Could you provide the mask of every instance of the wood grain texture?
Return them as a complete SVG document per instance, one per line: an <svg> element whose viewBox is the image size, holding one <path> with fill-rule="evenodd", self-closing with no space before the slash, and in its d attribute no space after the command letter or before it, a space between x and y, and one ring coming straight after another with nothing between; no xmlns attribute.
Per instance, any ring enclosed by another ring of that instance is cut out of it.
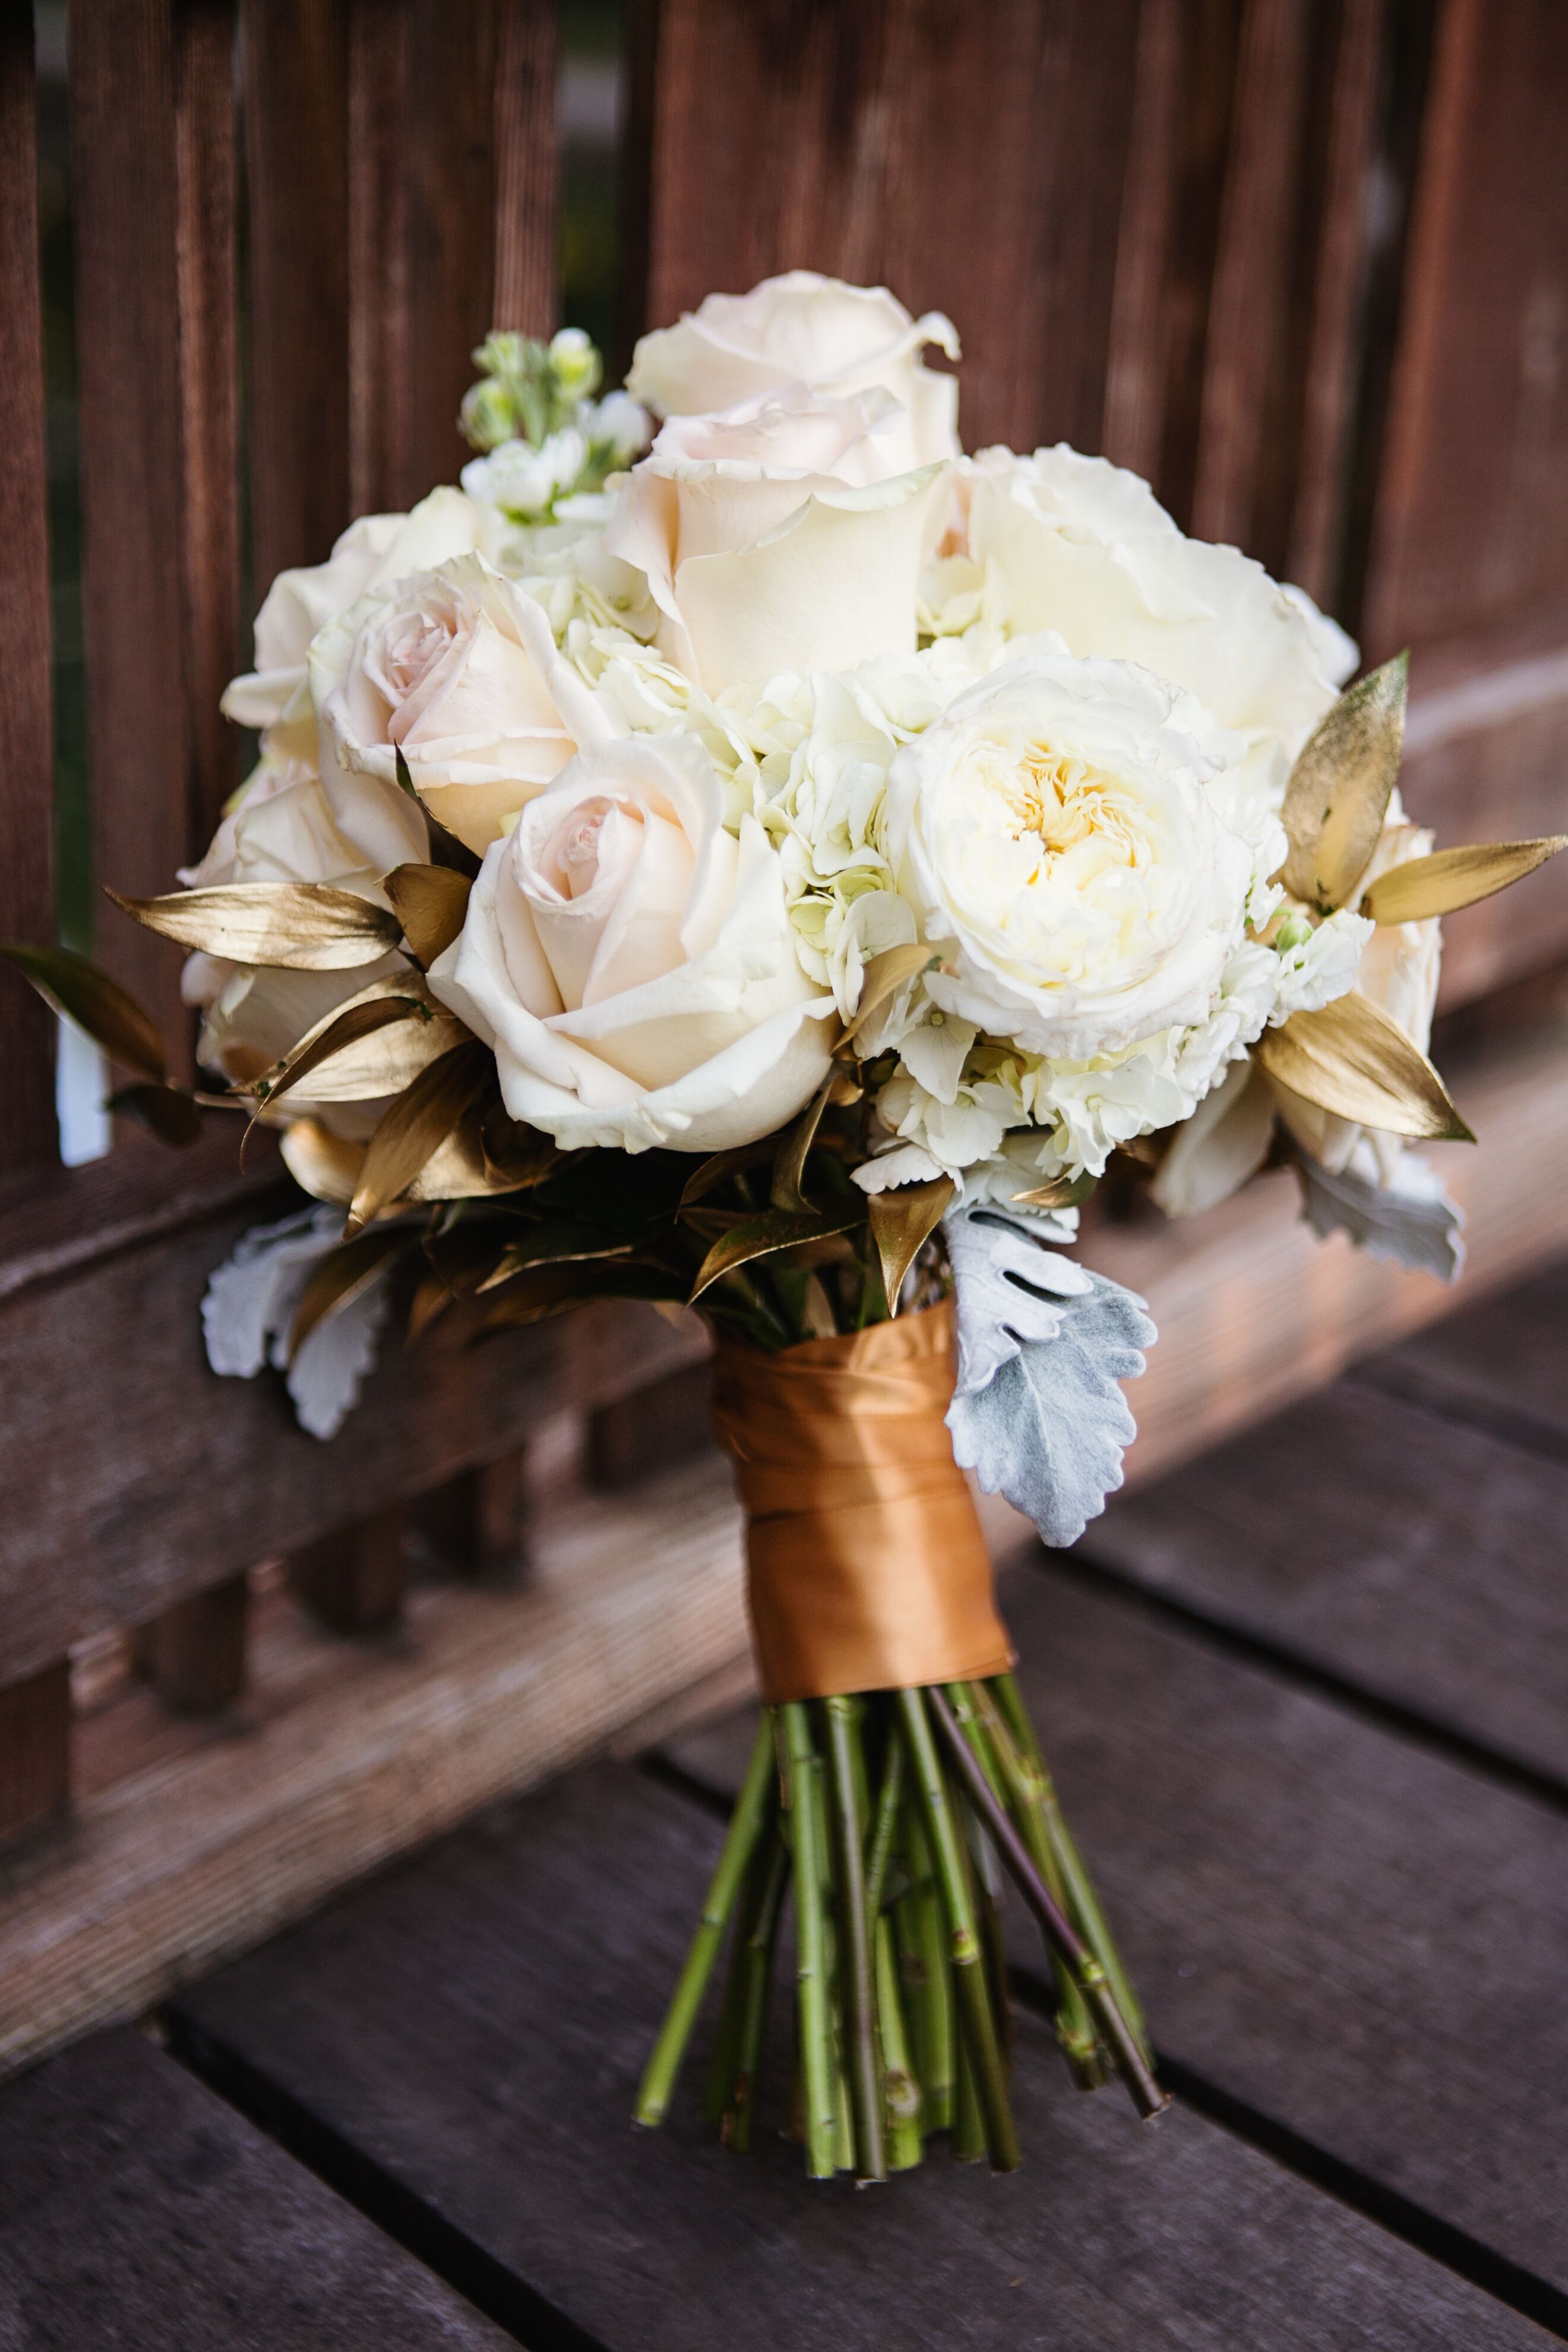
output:
<svg viewBox="0 0 1568 2352"><path fill-rule="evenodd" d="M51 643L39 283L33 22L31 10L12 7L0 21L0 939L47 947L56 939L53 874ZM31 989L9 968L0 971L0 1028L5 1038L5 1118L0 1125L0 1171L53 1161L58 1151L54 1102L54 1020Z"/></svg>
<svg viewBox="0 0 1568 2352"><path fill-rule="evenodd" d="M1282 1675L1239 1662L1194 1633L1156 1620L1133 1599L1088 1590L1052 1572L1041 1554L1003 1583L1002 1608L1020 1653L1019 1675L1069 1822L1101 1889L1160 2051L1201 2078L1561 2291L1568 2270L1559 2217L1567 2164L1544 2121L1568 2063L1568 2033L1557 1991L1568 1912L1568 1827L1559 1808L1538 1804L1369 1723ZM676 1758L700 1777L727 1786L743 1762L744 1718L675 1744ZM1016 1959L1039 1969L1038 1933L1019 1916L1009 1931Z"/></svg>
<svg viewBox="0 0 1568 2352"><path fill-rule="evenodd" d="M346 13L340 0L253 0L243 8L248 281L252 331L249 360L253 600L258 605L278 571L321 561L352 518L349 481Z"/></svg>
<svg viewBox="0 0 1568 2352"><path fill-rule="evenodd" d="M160 892L195 845L189 793L191 745L185 670L186 614L180 557L184 530L174 0L106 0L68 18L78 310L86 323L79 353L84 581L94 876L132 896ZM157 1019L176 1069L189 1070L189 1017L179 1001L178 963L152 935L113 914L97 923L95 948L104 965Z"/></svg>
<svg viewBox="0 0 1568 2352"><path fill-rule="evenodd" d="M0 1688L0 1839L10 1839L40 1823L64 1804L69 1793L70 1675L68 1661L62 1657Z"/></svg>
<svg viewBox="0 0 1568 2352"><path fill-rule="evenodd" d="M394 2352L479 2352L510 2340L145 2039L126 2031L99 2038L55 2060L0 2097L0 2305L12 2342L42 2352L77 2345L203 2352L263 2342L279 2352L356 2352L372 2340Z"/></svg>
<svg viewBox="0 0 1568 2352"><path fill-rule="evenodd" d="M496 0L494 68L494 275L489 324L545 337L559 322L555 219L559 144L556 118L559 26L554 0Z"/></svg>
<svg viewBox="0 0 1568 2352"><path fill-rule="evenodd" d="M249 1591L242 1575L177 1602L135 1632L134 1649L137 1670L169 1706L183 1714L208 1715L230 1706L245 1686Z"/></svg>
<svg viewBox="0 0 1568 2352"><path fill-rule="evenodd" d="M933 2158L873 2197L804 2180L799 2150L781 2139L776 2094L750 2158L729 2158L697 2118L700 2084L683 2081L672 2119L658 2136L627 2128L634 2088L718 1844L717 1824L623 1768L600 1766L469 1832L182 2000L178 2015L350 2139L606 2347L669 2352L734 2338L770 2351L830 2341L848 2352L1061 2345L1209 2352L1246 2344L1281 2352L1536 2345L1538 2332L1184 2108L1142 2131L1123 2101L1075 2095L1038 2024L1018 2020L1015 2084L1027 2164L1008 2180Z"/></svg>
<svg viewBox="0 0 1568 2352"><path fill-rule="evenodd" d="M1266 1639L1357 1685L1568 1786L1568 1597L1562 1567L1562 1529L1568 1514L1568 1461L1547 1460L1385 1391L1377 1359L1357 1374L1163 1480L1113 1499L1080 1541L1079 1552L1217 1621ZM1443 1325L1403 1351L1419 1370L1430 1345L1463 1356ZM1533 1286L1497 1303L1516 1330L1525 1320ZM1561 1321L1554 1322L1554 1360L1564 1361Z"/></svg>
<svg viewBox="0 0 1568 2352"><path fill-rule="evenodd" d="M980 0L960 11L916 0L881 0L856 8L762 0L663 0L647 58L653 104L645 324L667 324L712 289L740 292L771 272L805 266L864 283L885 281L915 313L937 308L952 316L964 341L963 434L970 448L1004 439L1023 449L1061 436L1095 446L1103 406L1115 247L1127 142L1137 8L1129 0Z"/></svg>
<svg viewBox="0 0 1568 2352"><path fill-rule="evenodd" d="M1360 1380L1556 1462L1568 1463L1568 1354L1562 1339L1568 1323L1568 1268L1561 1260L1534 1271L1529 1281L1496 1297L1469 1303L1442 1323L1377 1357L1361 1369Z"/></svg>
<svg viewBox="0 0 1568 2352"><path fill-rule="evenodd" d="M290 1554L288 1563L289 1587L326 1627L343 1635L381 1633L395 1622L402 1607L407 1578L405 1549L408 1514L398 1504L332 1530Z"/></svg>
<svg viewBox="0 0 1568 2352"><path fill-rule="evenodd" d="M628 1724L731 1666L745 1646L739 1518L726 1476L683 1471L626 1499L580 1502L538 1530L533 1576L521 1593L450 1581L415 1586L396 1629L353 1645L315 1632L296 1609L258 1612L247 1695L199 1743L164 1748L137 1774L82 1791L62 1835L0 1862L0 2073L13 2070L95 2023L132 2015L409 1848L450 1829L475 1809L572 1762Z"/></svg>

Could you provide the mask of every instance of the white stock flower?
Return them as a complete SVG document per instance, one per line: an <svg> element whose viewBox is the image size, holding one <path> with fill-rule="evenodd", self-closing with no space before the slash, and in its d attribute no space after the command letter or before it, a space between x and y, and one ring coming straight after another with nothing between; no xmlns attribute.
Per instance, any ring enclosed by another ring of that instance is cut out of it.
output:
<svg viewBox="0 0 1568 2352"><path fill-rule="evenodd" d="M934 342L952 360L960 356L956 331L943 314L932 312L915 320L888 289L855 287L808 270L795 270L764 280L745 296L710 295L675 326L642 336L636 348L626 390L665 417L720 411L796 383L838 397L880 388L900 404L896 472L957 456L957 379L924 367L919 354Z"/></svg>
<svg viewBox="0 0 1568 2352"><path fill-rule="evenodd" d="M1240 551L1184 537L1137 476L1060 445L1023 458L1001 448L980 453L970 474L969 553L979 565L994 564L1006 584L1010 625L1016 633L1057 629L1075 654L1135 661L1195 696L1215 720L1247 739L1246 779L1268 809L1278 809L1293 759L1332 699L1348 642L1298 589L1286 591Z"/></svg>
<svg viewBox="0 0 1568 2352"><path fill-rule="evenodd" d="M896 415L881 393L826 399L795 385L752 399L723 414L673 419L623 484L605 542L608 551L644 573L659 614L659 652L711 696L744 682L761 685L783 671L848 670L881 654L915 652L919 572L944 479L941 467L899 473L887 444Z"/></svg>
<svg viewBox="0 0 1568 2352"><path fill-rule="evenodd" d="M431 988L493 1047L509 1113L552 1135L561 1145L715 1151L766 1136L799 1110L821 1081L830 1060L833 1002L814 990L796 959L778 864L753 819L743 819L738 837L723 829L721 785L695 739L639 737L587 750L523 810L513 831L487 853L461 935L431 969Z"/></svg>
<svg viewBox="0 0 1568 2352"><path fill-rule="evenodd" d="M494 505L510 516L528 520L546 515L558 496L573 488L588 461L588 443L583 432L574 425L551 434L538 448L520 437L502 442L493 450L467 463L460 477L463 491L476 500Z"/></svg>
<svg viewBox="0 0 1568 2352"><path fill-rule="evenodd" d="M1205 1017L1242 927L1252 858L1218 817L1206 788L1232 747L1192 700L1128 664L1037 654L1005 665L956 699L941 720L900 751L889 771L889 839L900 886L916 907L922 937L942 947L943 964L924 984L940 1008L1029 1052L1089 1062Z"/></svg>
<svg viewBox="0 0 1568 2352"><path fill-rule="evenodd" d="M423 825L396 781L396 754L403 753L420 799L432 814L478 853L486 849L510 817L560 772L582 740L609 731L609 722L557 648L548 618L532 597L472 553L372 592L319 633L310 648L310 673L321 745L322 782L339 824L383 869L424 851L403 845ZM378 788L373 815L363 814L360 779Z"/></svg>

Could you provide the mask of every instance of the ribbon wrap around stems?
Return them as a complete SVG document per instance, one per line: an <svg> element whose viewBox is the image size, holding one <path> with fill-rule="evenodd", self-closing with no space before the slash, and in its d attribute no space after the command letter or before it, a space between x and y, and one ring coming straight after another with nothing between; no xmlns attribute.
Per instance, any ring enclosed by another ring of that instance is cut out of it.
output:
<svg viewBox="0 0 1568 2352"><path fill-rule="evenodd" d="M949 1302L858 1331L767 1352L723 1340L715 1354L713 1425L733 1462L746 1515L750 1609L763 1697L769 1703L991 1676L1009 1670L1014 1656L994 1604L991 1567L968 1486L955 1463L944 1418L955 1380L952 1307Z"/></svg>

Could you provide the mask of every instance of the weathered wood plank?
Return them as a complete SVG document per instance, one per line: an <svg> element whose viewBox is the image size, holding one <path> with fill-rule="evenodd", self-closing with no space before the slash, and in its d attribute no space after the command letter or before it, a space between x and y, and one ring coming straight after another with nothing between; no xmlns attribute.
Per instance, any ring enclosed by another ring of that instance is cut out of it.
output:
<svg viewBox="0 0 1568 2352"><path fill-rule="evenodd" d="M1523 2346L1542 2341L1536 2330L1183 2108L1143 2131L1121 2101L1076 2095L1036 2021L1019 2019L1016 2077L1027 2166L1006 2180L933 2159L873 2197L805 2182L798 2149L781 2139L777 2086L752 2158L728 2158L696 2119L697 2084L685 2084L672 2121L658 2137L627 2128L634 2087L710 1864L719 1832L701 1812L621 1768L602 1765L469 1832L180 2000L177 2031L196 2032L216 2065L227 2052L349 2140L607 2347L665 2352L735 2338L765 2348L826 2343L879 2352L1005 2345L1279 2348Z"/></svg>
<svg viewBox="0 0 1568 2352"><path fill-rule="evenodd" d="M248 1597L247 1580L242 1574L176 1603L136 1631L135 1646L136 1668L167 1704L183 1713L208 1715L226 1706L237 1697L245 1684Z"/></svg>
<svg viewBox="0 0 1568 2352"><path fill-rule="evenodd" d="M1092 1592L1043 1568L1022 1570L1003 1586L1003 1609L1021 1653L1020 1675L1068 1818L1101 1888L1160 2050L1206 2082L1544 2283L1567 2314L1568 2258L1560 2224L1568 2168L1551 2120L1568 2078L1568 2028L1560 1997L1561 1956L1568 1926L1568 1825L1560 1811L1518 1795L1373 1725L1277 1673L1239 1662L1118 1594ZM676 1743L677 1757L708 1779L733 1776L742 1723ZM1016 1955L1037 1968L1038 1934L1015 1922Z"/></svg>
<svg viewBox="0 0 1568 2352"><path fill-rule="evenodd" d="M477 2352L511 2340L142 2036L121 2031L59 2056L0 2097L0 2302L9 2339L17 2346L180 2347L180 2352L263 2343L283 2352L355 2352L371 2340L393 2352Z"/></svg>
<svg viewBox="0 0 1568 2352"><path fill-rule="evenodd" d="M39 286L33 17L30 10L12 8L0 23L0 706L6 715L0 730L0 939L47 947L56 939L53 875L51 646ZM54 1023L40 1001L14 971L0 971L0 1027L5 1038L5 1118L0 1124L0 1171L54 1161L58 1150L54 1103Z"/></svg>
<svg viewBox="0 0 1568 2352"><path fill-rule="evenodd" d="M69 1791L70 1676L68 1661L62 1656L0 1689L0 1839L10 1839L45 1820L67 1801Z"/></svg>
<svg viewBox="0 0 1568 2352"><path fill-rule="evenodd" d="M1501 1295L1468 1305L1445 1322L1373 1359L1360 1370L1359 1380L1568 1465L1568 1262L1560 1260L1533 1272L1530 1279Z"/></svg>
<svg viewBox="0 0 1568 2352"><path fill-rule="evenodd" d="M499 0L495 33L494 96L494 277L489 324L543 337L554 331L558 318L555 215L559 147L556 115L559 39L558 13L552 0Z"/></svg>
<svg viewBox="0 0 1568 2352"><path fill-rule="evenodd" d="M374 1513L321 1537L291 1554L287 1567L290 1590L331 1630L346 1635L381 1632L396 1621L408 1580L405 1552L407 1512L399 1505Z"/></svg>
<svg viewBox="0 0 1568 2352"><path fill-rule="evenodd" d="M1563 1574L1562 1529L1568 1514L1568 1461L1550 1463L1373 1390L1375 1365L1153 1485L1115 1497L1078 1547L1086 1557L1218 1620L1279 1644L1366 1690L1568 1786L1568 1592ZM1452 1346L1443 1326L1410 1349L1418 1365L1426 1348ZM1560 1322L1555 1332L1557 1363L1565 1360Z"/></svg>
<svg viewBox="0 0 1568 2352"><path fill-rule="evenodd" d="M0 2073L11 2071L92 2024L137 2014L203 1969L318 1906L328 1895L509 1791L529 1785L730 1667L745 1648L739 1524L728 1481L703 1471L682 1473L628 1499L583 1501L538 1528L531 1577L521 1592L448 1581L414 1586L395 1634L353 1645L319 1634L292 1606L258 1610L248 1689L217 1736L153 1746L141 1771L83 1786L65 1838L21 1849L0 1867Z"/></svg>

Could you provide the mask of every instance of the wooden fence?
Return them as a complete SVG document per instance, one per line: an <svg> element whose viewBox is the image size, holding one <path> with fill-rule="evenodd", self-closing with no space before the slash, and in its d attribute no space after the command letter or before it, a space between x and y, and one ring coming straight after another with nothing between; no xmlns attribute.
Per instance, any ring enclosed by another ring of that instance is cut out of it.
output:
<svg viewBox="0 0 1568 2352"><path fill-rule="evenodd" d="M1568 769L1567 10L1549 0L629 0L619 173L622 340L701 298L799 264L890 285L912 309L944 308L963 332L965 444L1070 440L1146 471L1184 526L1246 547L1361 632L1368 659L1415 653L1407 797L1449 840L1559 830ZM353 513L406 505L461 462L454 419L473 346L491 324L548 331L556 314L557 15L547 0L73 0L68 24L93 848L97 877L149 894L204 845L238 767L217 694L243 660L242 580L321 559ZM274 1158L238 1172L228 1123L178 1161L132 1141L94 1167L57 1166L51 1023L18 981L0 971L6 1092L0 1134L0 1822L33 1903L83 1906L94 1880L83 1807L71 1815L70 1654L91 1637L132 1627L149 1686L175 1706L221 1707L243 1685L250 1570L287 1557L294 1589L331 1628L384 1625L398 1610L408 1512L438 1492L440 1526L479 1564L521 1543L520 1450L550 1415L596 1416L589 1459L622 1477L679 1433L700 1336L627 1308L514 1336L479 1357L438 1347L385 1366L333 1446L301 1437L271 1384L214 1381L202 1361L196 1309L206 1276L241 1230L288 1199ZM54 939L49 640L30 10L0 16L0 937ZM1453 1009L1554 963L1568 940L1568 861L1450 924L1443 1003ZM740 1638L731 1579L713 1633L713 1587L696 1575L680 1639L633 1611L642 1658L528 1752L532 1763L717 1664ZM125 1998L263 1923L440 1817L404 1796L374 1833L350 1834L263 1895L226 1887ZM99 924L97 953L191 1050L173 950L112 918ZM1519 1205L1497 1271L1559 1234ZM623 1500L595 1538L626 1567L641 1523ZM450 1803L520 1776L499 1754ZM80 1982L58 2003L62 2025L105 2004ZM1556 1063L1529 1082L1568 1124ZM0 2022L0 2050L36 2046L44 2027Z"/></svg>

